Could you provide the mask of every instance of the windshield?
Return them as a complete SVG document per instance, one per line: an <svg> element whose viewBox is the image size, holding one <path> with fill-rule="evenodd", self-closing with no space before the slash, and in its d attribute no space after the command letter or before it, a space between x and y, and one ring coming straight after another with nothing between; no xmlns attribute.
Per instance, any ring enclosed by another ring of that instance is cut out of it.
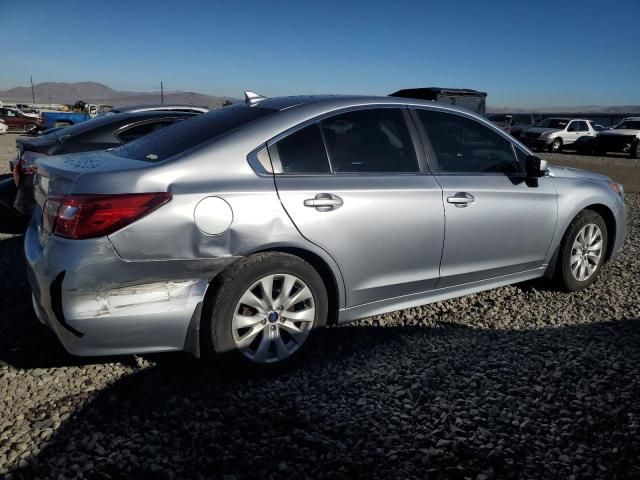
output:
<svg viewBox="0 0 640 480"><path fill-rule="evenodd" d="M625 129L640 130L640 120L625 120L613 128L618 129Z"/></svg>
<svg viewBox="0 0 640 480"><path fill-rule="evenodd" d="M255 107L238 106L230 107L198 115L192 119L186 120L145 136L137 140L112 150L115 155L130 159L154 162L158 162L176 155L239 127L250 123L260 118L273 113L278 110Z"/></svg>
<svg viewBox="0 0 640 480"><path fill-rule="evenodd" d="M565 128L568 122L568 120L564 119L560 119L548 118L541 122L539 126L544 128L548 128L563 129Z"/></svg>

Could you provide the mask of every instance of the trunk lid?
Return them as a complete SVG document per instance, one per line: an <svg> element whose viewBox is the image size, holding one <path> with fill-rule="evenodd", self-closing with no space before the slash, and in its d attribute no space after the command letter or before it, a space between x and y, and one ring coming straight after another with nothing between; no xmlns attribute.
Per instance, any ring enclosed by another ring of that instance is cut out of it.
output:
<svg viewBox="0 0 640 480"><path fill-rule="evenodd" d="M149 167L150 163L127 159L114 155L107 151L100 151L96 152L87 152L57 156L43 157L37 161L38 170L34 183L36 201L41 208L49 195L63 195L73 193L115 193L111 191L74 191L74 187L78 179L82 176L90 176L112 172L121 172L138 169L142 167ZM95 188L100 189L99 181Z"/></svg>

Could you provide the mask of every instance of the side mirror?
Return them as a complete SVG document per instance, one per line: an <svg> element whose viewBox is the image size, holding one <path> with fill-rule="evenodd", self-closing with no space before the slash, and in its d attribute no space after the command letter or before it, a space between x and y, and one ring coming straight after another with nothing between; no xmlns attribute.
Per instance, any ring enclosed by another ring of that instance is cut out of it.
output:
<svg viewBox="0 0 640 480"><path fill-rule="evenodd" d="M547 161L540 158L540 157L533 155L528 155L525 160L525 170L528 177L538 178L544 176L545 172L547 171L548 165Z"/></svg>

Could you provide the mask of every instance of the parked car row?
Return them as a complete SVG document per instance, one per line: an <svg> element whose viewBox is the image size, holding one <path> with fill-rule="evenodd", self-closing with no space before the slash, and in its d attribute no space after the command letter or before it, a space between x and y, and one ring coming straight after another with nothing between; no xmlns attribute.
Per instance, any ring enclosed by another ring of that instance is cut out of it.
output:
<svg viewBox="0 0 640 480"><path fill-rule="evenodd" d="M627 153L632 158L640 158L640 117L634 117L626 118L613 127L608 129L596 123L592 120L580 118L552 117L541 120L534 114L492 114L487 117L490 121L528 146L536 150L543 150L551 152L558 152L566 148L575 150L579 153L603 155L607 153Z"/></svg>
<svg viewBox="0 0 640 480"><path fill-rule="evenodd" d="M565 290L580 290L594 281L603 263L619 254L627 232L623 187L600 174L549 166L520 142L470 110L442 103L403 97L321 96L268 98L247 92L246 103L196 115L173 111L142 119L141 114L120 113L91 120L82 126L101 129L112 119L135 115L140 122L166 122L170 124L130 142L114 124L85 138L79 126L57 130L51 138L20 143L16 177L22 185L26 168L31 170L35 206L24 241L34 308L39 319L53 330L68 351L77 355L103 355L185 350L197 356L213 356L227 369L275 370L298 361L322 327L540 277L554 278ZM84 143L96 145L96 151L85 152Z"/></svg>

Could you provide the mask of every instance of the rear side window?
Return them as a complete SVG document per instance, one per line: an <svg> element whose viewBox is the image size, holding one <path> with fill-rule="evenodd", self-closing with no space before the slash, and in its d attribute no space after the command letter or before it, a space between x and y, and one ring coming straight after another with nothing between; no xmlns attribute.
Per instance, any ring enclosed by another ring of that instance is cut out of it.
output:
<svg viewBox="0 0 640 480"><path fill-rule="evenodd" d="M210 140L275 112L277 110L257 107L239 106L235 107L229 107L196 116L188 120L182 121L156 132L152 133L113 150L112 153L122 157L144 161L157 162L167 159L206 142Z"/></svg>
<svg viewBox="0 0 640 480"><path fill-rule="evenodd" d="M512 145L509 141L496 132L476 121L467 117L441 112L426 110L418 110L418 116L428 136L435 154L435 165L431 165L433 171L443 173L501 173L508 174L521 173L521 168L515 157Z"/></svg>
<svg viewBox="0 0 640 480"><path fill-rule="evenodd" d="M330 162L334 172L339 173L376 172L417 172L419 169L415 150L401 109L379 108L380 109L360 110L341 114L325 119L320 122L328 153Z"/></svg>
<svg viewBox="0 0 640 480"><path fill-rule="evenodd" d="M295 132L281 140L273 147L282 167L282 173L289 174L330 173L329 165L319 126L318 124L313 124Z"/></svg>

